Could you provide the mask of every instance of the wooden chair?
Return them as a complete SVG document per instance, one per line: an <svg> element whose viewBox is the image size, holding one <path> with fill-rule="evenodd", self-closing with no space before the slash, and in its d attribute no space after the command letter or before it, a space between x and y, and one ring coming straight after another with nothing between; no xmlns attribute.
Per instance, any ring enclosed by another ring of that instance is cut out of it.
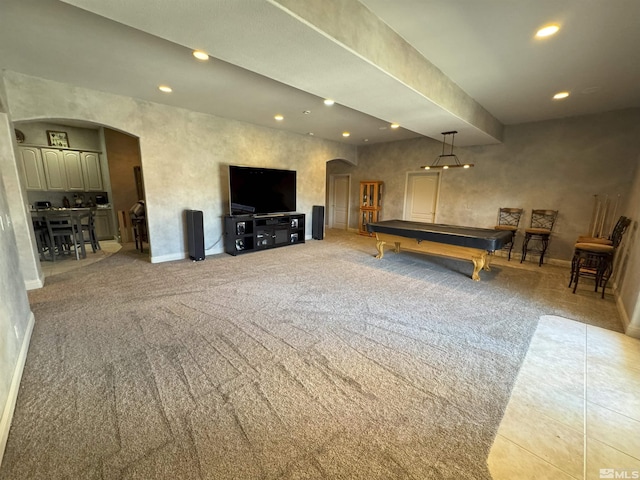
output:
<svg viewBox="0 0 640 480"><path fill-rule="evenodd" d="M569 287L573 284L573 292L575 294L580 277L594 278L595 287L593 291L597 292L599 287L602 287L602 298L604 298L607 283L613 272L615 253L623 238L624 234L632 221L628 217L621 216L613 230L609 239L603 239L587 237L579 237L578 241L574 246L574 255L572 261L570 282Z"/></svg>
<svg viewBox="0 0 640 480"><path fill-rule="evenodd" d="M540 255L539 260L539 267L543 264L545 254L549 243L552 230L558 215L558 210L548 210L536 209L532 211L530 227L525 230L525 237L523 241L521 263L525 260L528 252L536 253Z"/></svg>
<svg viewBox="0 0 640 480"><path fill-rule="evenodd" d="M76 257L76 261L80 259L80 252L84 252L84 244L81 240L81 233L76 222L76 218L69 213L62 212L48 212L45 216L46 225L50 243L49 251L51 260L55 261L57 255L70 254L73 248Z"/></svg>
<svg viewBox="0 0 640 480"><path fill-rule="evenodd" d="M82 220L81 226L83 241L90 244L92 248L93 253L96 253L96 251L101 249L97 236L95 228L95 219L97 208L91 208L89 216Z"/></svg>
<svg viewBox="0 0 640 480"><path fill-rule="evenodd" d="M513 231L512 241L508 243L502 248L508 250L508 260L510 261L512 249L515 241L515 239L523 209L519 208L500 208L498 215L498 224L493 227L497 230Z"/></svg>

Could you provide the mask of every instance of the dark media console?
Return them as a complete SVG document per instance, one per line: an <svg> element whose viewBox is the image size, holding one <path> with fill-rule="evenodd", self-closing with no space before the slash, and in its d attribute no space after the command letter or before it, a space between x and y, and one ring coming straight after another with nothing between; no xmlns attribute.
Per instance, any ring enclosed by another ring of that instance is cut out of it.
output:
<svg viewBox="0 0 640 480"><path fill-rule="evenodd" d="M243 215L225 216L224 223L224 248L226 253L234 255L305 242L305 214L295 213L291 214L263 215L256 216L250 215Z"/></svg>

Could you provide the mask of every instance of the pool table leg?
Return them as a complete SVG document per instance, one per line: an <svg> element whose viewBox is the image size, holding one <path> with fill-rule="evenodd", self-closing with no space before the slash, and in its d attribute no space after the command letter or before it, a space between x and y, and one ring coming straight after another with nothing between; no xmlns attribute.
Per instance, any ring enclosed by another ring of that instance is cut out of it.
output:
<svg viewBox="0 0 640 480"><path fill-rule="evenodd" d="M484 258L484 265L483 269L486 271L491 271L490 265L490 261L492 257L492 254L487 254Z"/></svg>
<svg viewBox="0 0 640 480"><path fill-rule="evenodd" d="M376 248L378 252L378 253L375 257L375 258L380 259L382 259L384 255L384 246L386 242L382 240L377 240L376 243Z"/></svg>
<svg viewBox="0 0 640 480"><path fill-rule="evenodd" d="M483 256L475 256L471 258L474 265L474 269L472 275L472 280L476 281L480 281L480 278L479 273L485 266L485 257Z"/></svg>

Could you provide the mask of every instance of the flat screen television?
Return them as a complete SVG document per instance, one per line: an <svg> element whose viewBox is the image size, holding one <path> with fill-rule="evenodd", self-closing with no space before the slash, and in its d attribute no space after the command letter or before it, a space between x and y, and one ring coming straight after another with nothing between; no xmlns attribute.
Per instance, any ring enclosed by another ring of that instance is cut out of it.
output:
<svg viewBox="0 0 640 480"><path fill-rule="evenodd" d="M229 165L230 215L254 214L254 215L284 213L296 211L296 171L264 168Z"/></svg>

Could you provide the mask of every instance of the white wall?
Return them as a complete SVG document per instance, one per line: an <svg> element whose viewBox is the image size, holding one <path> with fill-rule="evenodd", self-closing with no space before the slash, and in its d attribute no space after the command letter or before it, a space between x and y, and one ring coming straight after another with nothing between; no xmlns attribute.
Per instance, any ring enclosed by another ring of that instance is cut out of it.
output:
<svg viewBox="0 0 640 480"><path fill-rule="evenodd" d="M619 294L618 299L619 308L623 314L623 320L627 334L640 339L640 167L635 174L633 191L624 210L624 214L632 219L632 224L627 232L621 249L618 253L617 266L618 270L616 280ZM640 165L640 154L636 160Z"/></svg>
<svg viewBox="0 0 640 480"><path fill-rule="evenodd" d="M12 211L23 209L23 202L19 190L16 192L16 179L15 158L11 147L15 142L13 129L5 113L0 113L0 296L0 461L5 447L24 363L34 321L27 298L14 226ZM16 197L11 208L9 195Z"/></svg>

